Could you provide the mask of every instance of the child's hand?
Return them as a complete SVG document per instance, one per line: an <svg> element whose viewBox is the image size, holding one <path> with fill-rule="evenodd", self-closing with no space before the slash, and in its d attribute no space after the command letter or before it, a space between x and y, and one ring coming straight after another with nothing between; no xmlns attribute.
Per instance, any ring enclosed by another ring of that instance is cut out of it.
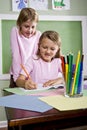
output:
<svg viewBox="0 0 87 130"><path fill-rule="evenodd" d="M50 80L46 82L42 85L45 87L53 85L55 85L55 81L54 80Z"/></svg>
<svg viewBox="0 0 87 130"><path fill-rule="evenodd" d="M63 78L56 78L58 79L50 80L48 81L43 84L43 87L52 86L50 85L55 85L59 84L64 83Z"/></svg>
<svg viewBox="0 0 87 130"><path fill-rule="evenodd" d="M37 88L37 84L35 83L30 79L28 79L27 81L26 79L25 85L25 89L36 89Z"/></svg>

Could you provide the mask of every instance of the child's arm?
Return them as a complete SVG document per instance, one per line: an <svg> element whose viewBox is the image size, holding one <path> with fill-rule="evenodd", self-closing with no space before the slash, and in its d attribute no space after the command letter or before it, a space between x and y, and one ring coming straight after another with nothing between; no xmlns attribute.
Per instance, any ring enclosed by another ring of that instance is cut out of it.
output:
<svg viewBox="0 0 87 130"><path fill-rule="evenodd" d="M51 85L64 84L64 79L61 77L56 79L50 80L48 81L43 84L44 87L51 86Z"/></svg>
<svg viewBox="0 0 87 130"><path fill-rule="evenodd" d="M16 26L15 28L14 26L11 31L11 35L9 36L11 36L10 41L11 50L12 56L12 69L11 69L13 76L14 81L16 81L17 77L19 76L20 68L21 58L20 53L20 49L18 41L17 30ZM16 49L15 50L15 48L16 48Z"/></svg>
<svg viewBox="0 0 87 130"><path fill-rule="evenodd" d="M26 89L36 89L37 88L37 84L33 82L31 78L30 78L26 80L26 77L24 75L20 75L16 81L16 85L19 87L22 87Z"/></svg>

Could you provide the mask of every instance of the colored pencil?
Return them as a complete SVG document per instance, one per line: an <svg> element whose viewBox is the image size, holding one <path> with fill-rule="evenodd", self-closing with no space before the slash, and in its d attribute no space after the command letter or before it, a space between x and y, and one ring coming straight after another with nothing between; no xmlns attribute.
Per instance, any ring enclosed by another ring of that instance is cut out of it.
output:
<svg viewBox="0 0 87 130"><path fill-rule="evenodd" d="M78 85L77 94L80 94L82 90L82 89L83 85L82 87L83 83L82 85L83 79L83 75L82 77L83 71L83 63L84 55L82 55L81 59L80 68L80 72Z"/></svg>
<svg viewBox="0 0 87 130"><path fill-rule="evenodd" d="M30 76L25 67L21 64L21 67L24 71L28 79L29 77L30 79Z"/></svg>
<svg viewBox="0 0 87 130"><path fill-rule="evenodd" d="M79 85L78 87L79 83L79 79L81 71L80 72L81 63L79 63L78 66L77 72L75 85L74 94L77 94L77 92Z"/></svg>
<svg viewBox="0 0 87 130"><path fill-rule="evenodd" d="M68 91L70 94L72 80L72 72L73 60L73 54L70 53L69 56L69 64L68 77Z"/></svg>

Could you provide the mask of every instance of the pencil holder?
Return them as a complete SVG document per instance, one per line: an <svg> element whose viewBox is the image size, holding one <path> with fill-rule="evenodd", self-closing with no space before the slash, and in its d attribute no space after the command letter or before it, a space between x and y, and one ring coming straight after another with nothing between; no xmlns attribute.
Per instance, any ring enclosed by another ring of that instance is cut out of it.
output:
<svg viewBox="0 0 87 130"><path fill-rule="evenodd" d="M72 54L69 54L68 59L68 64L66 64L65 69L66 67L65 74L65 83L66 85L65 96L70 97L79 97L83 95L83 54L82 57L79 51L78 53L76 63L77 64L73 64L73 59L72 61L73 57Z"/></svg>
<svg viewBox="0 0 87 130"><path fill-rule="evenodd" d="M66 87L65 90L65 96L68 97L79 97L83 96L83 70L79 75L77 80L75 82L73 74L72 77L69 77L67 82L65 82Z"/></svg>

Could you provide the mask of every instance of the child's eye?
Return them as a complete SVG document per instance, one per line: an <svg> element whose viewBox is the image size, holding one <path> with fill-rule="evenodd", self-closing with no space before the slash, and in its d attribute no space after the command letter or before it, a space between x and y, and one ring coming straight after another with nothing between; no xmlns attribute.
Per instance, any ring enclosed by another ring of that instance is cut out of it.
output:
<svg viewBox="0 0 87 130"><path fill-rule="evenodd" d="M45 49L47 49L47 47L42 47Z"/></svg>
<svg viewBox="0 0 87 130"><path fill-rule="evenodd" d="M29 28L29 26L25 25L25 28Z"/></svg>
<svg viewBox="0 0 87 130"><path fill-rule="evenodd" d="M35 26L32 26L32 28L35 28Z"/></svg>
<svg viewBox="0 0 87 130"><path fill-rule="evenodd" d="M56 50L54 49L56 48L51 48L52 51Z"/></svg>

